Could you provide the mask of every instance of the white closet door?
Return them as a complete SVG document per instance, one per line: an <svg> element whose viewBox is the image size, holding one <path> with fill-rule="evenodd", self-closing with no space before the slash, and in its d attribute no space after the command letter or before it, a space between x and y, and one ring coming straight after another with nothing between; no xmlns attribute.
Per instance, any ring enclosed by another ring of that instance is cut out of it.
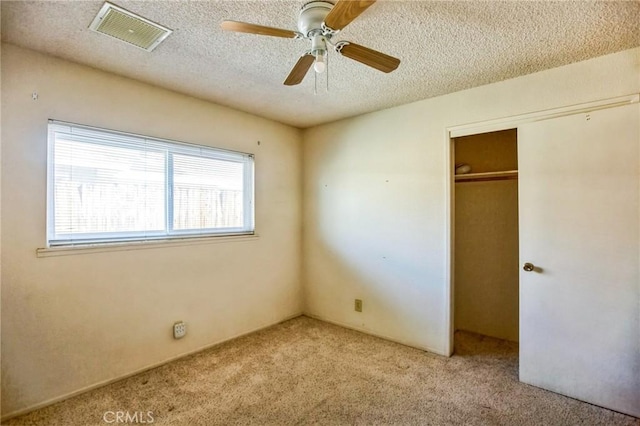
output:
<svg viewBox="0 0 640 426"><path fill-rule="evenodd" d="M634 104L526 124L518 128L520 260L520 381L628 414L640 416L640 148L640 107ZM529 272L522 270L525 262L533 263L535 269Z"/></svg>

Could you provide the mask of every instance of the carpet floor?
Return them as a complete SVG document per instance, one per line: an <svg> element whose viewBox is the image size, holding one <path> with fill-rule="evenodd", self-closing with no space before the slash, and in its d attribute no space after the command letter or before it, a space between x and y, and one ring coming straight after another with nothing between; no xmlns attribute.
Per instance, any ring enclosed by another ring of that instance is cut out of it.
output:
<svg viewBox="0 0 640 426"><path fill-rule="evenodd" d="M518 379L518 344L460 331L456 335L456 354L449 358L435 355L306 317L300 317L232 341L8 421L5 425L95 425L116 424L115 411L127 411L131 417L136 413L138 422L162 425L302 425L310 424L335 425L345 424L452 425L640 425L640 419L618 413L520 383Z"/></svg>

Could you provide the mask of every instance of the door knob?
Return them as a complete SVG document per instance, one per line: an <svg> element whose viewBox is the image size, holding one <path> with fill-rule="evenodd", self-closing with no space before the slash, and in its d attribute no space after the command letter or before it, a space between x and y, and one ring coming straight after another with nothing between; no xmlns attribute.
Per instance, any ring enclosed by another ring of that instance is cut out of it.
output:
<svg viewBox="0 0 640 426"><path fill-rule="evenodd" d="M533 271L535 267L534 264L528 262L523 265L523 270L529 272Z"/></svg>

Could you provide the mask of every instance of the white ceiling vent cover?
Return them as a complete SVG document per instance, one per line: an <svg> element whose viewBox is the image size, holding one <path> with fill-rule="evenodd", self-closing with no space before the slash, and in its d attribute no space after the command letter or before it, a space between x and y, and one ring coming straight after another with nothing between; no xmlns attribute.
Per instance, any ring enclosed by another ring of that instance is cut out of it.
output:
<svg viewBox="0 0 640 426"><path fill-rule="evenodd" d="M105 3L89 27L92 30L118 39L138 47L147 51L151 51L173 32L169 29L112 4L105 2Z"/></svg>

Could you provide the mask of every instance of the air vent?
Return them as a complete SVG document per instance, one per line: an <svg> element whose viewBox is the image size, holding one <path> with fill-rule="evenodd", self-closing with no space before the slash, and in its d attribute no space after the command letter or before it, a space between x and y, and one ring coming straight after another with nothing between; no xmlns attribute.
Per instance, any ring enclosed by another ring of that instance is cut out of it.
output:
<svg viewBox="0 0 640 426"><path fill-rule="evenodd" d="M105 3L89 27L92 30L110 36L138 47L147 51L151 51L157 47L162 41L172 33L172 30L162 26L107 2Z"/></svg>

